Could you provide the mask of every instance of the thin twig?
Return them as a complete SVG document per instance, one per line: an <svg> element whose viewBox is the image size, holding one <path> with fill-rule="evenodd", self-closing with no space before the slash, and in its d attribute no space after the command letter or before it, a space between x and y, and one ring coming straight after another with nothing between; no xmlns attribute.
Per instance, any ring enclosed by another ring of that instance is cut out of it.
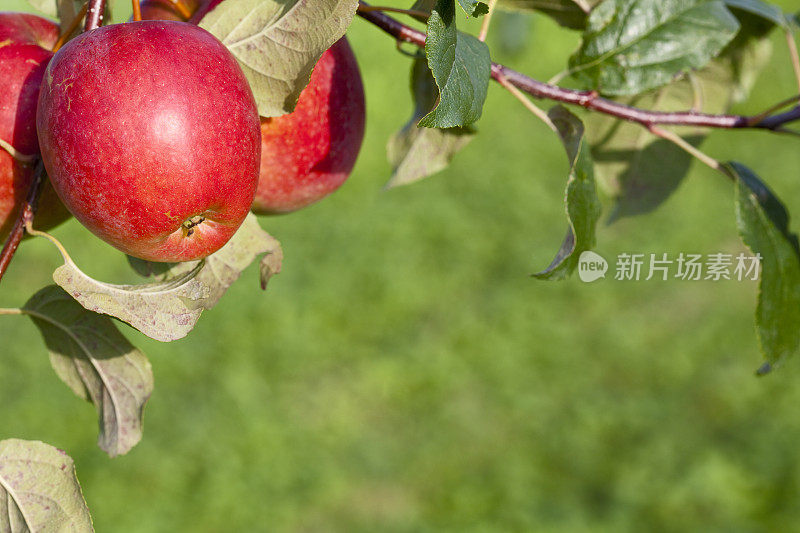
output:
<svg viewBox="0 0 800 533"><path fill-rule="evenodd" d="M24 314L24 310L23 310L19 308L0 308L0 315L20 315Z"/></svg>
<svg viewBox="0 0 800 533"><path fill-rule="evenodd" d="M693 98L693 102L691 112L702 112L703 106L703 92L702 87L700 83L695 74L691 70L687 74L688 80L691 86Z"/></svg>
<svg viewBox="0 0 800 533"><path fill-rule="evenodd" d="M138 22L142 20L142 15L141 11L140 0L132 0L132 20Z"/></svg>
<svg viewBox="0 0 800 533"><path fill-rule="evenodd" d="M771 106L762 112L749 118L754 122L754 124L758 123L762 121L774 113L792 104L800 104L800 94L799 94L781 101Z"/></svg>
<svg viewBox="0 0 800 533"><path fill-rule="evenodd" d="M721 163L715 159L709 156L694 146L674 132L660 128L656 126L652 126L648 128L650 132L659 137L671 142L691 155L714 170L721 172L730 178L732 177Z"/></svg>
<svg viewBox="0 0 800 533"><path fill-rule="evenodd" d="M106 6L106 0L88 0L88 8L85 22L84 31L87 32L97 28L101 26L103 19Z"/></svg>
<svg viewBox="0 0 800 533"><path fill-rule="evenodd" d="M531 96L577 106L649 127L656 125L688 126L727 129L752 128L756 129L777 130L786 124L800 120L800 105L784 113L757 120L750 116L700 113L690 111L676 112L650 111L629 106L600 97L597 92L568 89L536 80L501 64L491 63L491 76L497 82L502 76L511 84ZM368 5L360 1L358 11L359 16L378 27L396 39L423 47L426 37L424 32L410 27L381 12L370 11Z"/></svg>
<svg viewBox="0 0 800 533"><path fill-rule="evenodd" d="M0 280L3 277L21 241L25 231L25 228L32 220L38 205L38 201L45 179L45 172L43 163L40 158L35 168L32 180L27 197L21 208L14 225L0 253Z"/></svg>
<svg viewBox="0 0 800 533"><path fill-rule="evenodd" d="M495 8L497 0L490 0L488 6L488 12L484 17L478 38L481 41L485 41L488 34L490 24Z"/></svg>
<svg viewBox="0 0 800 533"><path fill-rule="evenodd" d="M557 129L547 113L531 101L525 94L512 84L504 77L501 77L496 81L507 90L525 106L530 111L538 118L544 122L549 128L557 133Z"/></svg>
<svg viewBox="0 0 800 533"><path fill-rule="evenodd" d="M31 235L45 238L55 245L59 251L65 263L72 264L73 262L65 247L52 235L46 232L34 229L32 225L32 221L27 221L25 227L27 233Z"/></svg>

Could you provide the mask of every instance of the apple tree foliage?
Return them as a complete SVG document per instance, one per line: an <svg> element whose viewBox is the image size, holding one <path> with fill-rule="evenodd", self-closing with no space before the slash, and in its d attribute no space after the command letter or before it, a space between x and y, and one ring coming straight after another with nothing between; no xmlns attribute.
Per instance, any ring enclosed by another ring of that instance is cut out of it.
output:
<svg viewBox="0 0 800 533"><path fill-rule="evenodd" d="M525 11L552 18L567 31L582 32L580 47L566 60L566 75L586 93L649 111L701 111L719 116L747 97L756 76L770 55L770 32L797 33L799 18L760 0L416 0L403 15L412 15L408 25L425 31L424 47L411 53L410 86L413 103L409 121L388 140L387 153L392 169L388 187L410 184L441 171L476 134L491 78L507 86L482 37L457 29L468 18L491 17L493 10ZM128 452L141 439L143 409L153 389L153 375L147 357L124 337L115 322L122 321L157 341L168 342L189 335L204 310L211 310L247 266L258 260L262 289L281 268L282 249L251 214L231 241L220 250L203 260L176 264L153 263L130 257L130 267L148 281L133 286L96 281L84 273L55 238L35 230L30 233L52 240L65 261L53 274L54 284L42 288L18 309L0 310L4 314L28 315L41 332L55 372L75 394L96 406L99 424L98 445L112 457ZM568 166L564 197L567 234L550 265L533 276L543 280L563 280L574 272L581 252L594 248L601 214L598 181L613 196L608 221L649 213L665 201L686 176L694 155L715 167L735 187L735 218L744 244L762 257L760 288L756 312L756 331L765 360L759 374L778 366L800 349L800 247L783 204L753 170L739 162L718 163L697 150L707 135L707 128L675 123L674 135L660 134L663 130L605 112L574 112L559 104L539 114L564 144ZM200 23L236 56L253 90L260 116L269 117L290 113L321 54L344 34L358 12L370 8L357 0L225 0ZM46 444L12 439L0 442L0 531L91 531L91 521L69 457ZM84 4L78 0L30 0L33 8L60 20L63 32Z"/></svg>

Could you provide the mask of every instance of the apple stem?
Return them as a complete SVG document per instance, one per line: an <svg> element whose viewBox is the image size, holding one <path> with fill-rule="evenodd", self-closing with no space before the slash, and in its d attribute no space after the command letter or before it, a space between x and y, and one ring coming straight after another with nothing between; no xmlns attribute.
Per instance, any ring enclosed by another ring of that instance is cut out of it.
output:
<svg viewBox="0 0 800 533"><path fill-rule="evenodd" d="M206 218L200 215L196 215L186 220L182 225L183 230L186 237L191 236L194 232L194 228L202 223Z"/></svg>
<svg viewBox="0 0 800 533"><path fill-rule="evenodd" d="M67 29L62 32L59 37L52 50L55 53L67 42L71 35L75 32L86 15L88 8L88 2L83 5L81 9L71 22Z"/></svg>
<svg viewBox="0 0 800 533"><path fill-rule="evenodd" d="M101 26L106 6L106 0L88 0L87 4L88 8L85 22L84 31L87 32L97 28Z"/></svg>
<svg viewBox="0 0 800 533"><path fill-rule="evenodd" d="M37 163L27 197L21 208L14 225L10 233L0 254L0 280L3 277L21 241L25 231L26 226L31 223L37 208L39 199L46 176L43 162L39 159Z"/></svg>
<svg viewBox="0 0 800 533"><path fill-rule="evenodd" d="M67 264L74 265L74 263L71 258L66 249L55 237L48 233L41 231L35 230L32 225L32 220L29 220L25 226L26 231L29 235L41 237L45 238L55 245L61 254L63 259Z"/></svg>
<svg viewBox="0 0 800 533"><path fill-rule="evenodd" d="M141 21L142 19L141 9L139 0L132 0L133 17L133 21Z"/></svg>

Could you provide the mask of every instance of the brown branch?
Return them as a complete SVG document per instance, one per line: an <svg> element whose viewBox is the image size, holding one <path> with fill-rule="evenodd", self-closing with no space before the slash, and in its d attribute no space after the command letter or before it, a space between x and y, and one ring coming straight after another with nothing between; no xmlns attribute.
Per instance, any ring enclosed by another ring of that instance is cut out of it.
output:
<svg viewBox="0 0 800 533"><path fill-rule="evenodd" d="M390 12L407 15L422 21L426 21L429 15L424 11L411 9L407 9L385 6L375 6L364 4L359 6L359 10L362 12L375 12L373 11Z"/></svg>
<svg viewBox="0 0 800 533"><path fill-rule="evenodd" d="M542 82L531 78L506 66L493 62L491 66L491 77L496 81L505 80L512 85L534 97L578 106L615 117L619 119L637 123L648 128L657 125L688 126L729 129L750 128L771 130L781 133L785 124L800 120L800 104L785 113L763 117L752 117L737 115L717 115L691 111L679 112L667 112L651 111L633 107L600 97L597 92L573 90ZM424 47L426 36L425 32L410 27L381 12L369 10L369 5L360 0L358 11L359 16L401 41Z"/></svg>
<svg viewBox="0 0 800 533"><path fill-rule="evenodd" d="M14 225L11 230L3 248L0 252L0 280L3 277L21 241L25 231L25 226L32 221L36 210L46 176L43 163L39 157L35 168L33 178L28 193L27 197L21 208Z"/></svg>

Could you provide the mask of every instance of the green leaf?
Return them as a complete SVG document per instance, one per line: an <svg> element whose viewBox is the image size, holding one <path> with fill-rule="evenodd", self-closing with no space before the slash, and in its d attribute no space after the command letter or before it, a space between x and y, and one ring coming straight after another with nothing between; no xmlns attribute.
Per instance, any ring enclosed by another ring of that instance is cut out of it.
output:
<svg viewBox="0 0 800 533"><path fill-rule="evenodd" d="M567 278L576 268L581 253L594 247L596 226L601 214L601 207L597 196L593 170L593 164L589 147L585 140L583 123L563 106L556 106L549 111L548 115L556 127L567 153L570 169L565 196L565 206L569 225L566 238L553 261L544 271L534 274L536 278L548 280L558 280Z"/></svg>
<svg viewBox="0 0 800 533"><path fill-rule="evenodd" d="M783 12L779 7L760 0L724 0L726 5L730 8L736 8L764 19L776 25L785 29L789 27L789 22Z"/></svg>
<svg viewBox="0 0 800 533"><path fill-rule="evenodd" d="M165 265L129 258L129 262L139 274L156 277L156 282L134 285L116 285L95 280L80 270L57 241L48 236L59 248L66 263L54 271L53 279L87 310L112 316L127 323L149 337L162 342L168 342L185 337L194 327L203 311L213 308L228 288L258 255L267 254L261 269L262 274L261 283L265 287L269 277L279 272L282 259L280 243L261 229L254 215L250 214L231 240L221 249L204 260Z"/></svg>
<svg viewBox="0 0 800 533"><path fill-rule="evenodd" d="M462 127L472 124L480 118L487 93L490 76L491 61L488 48L485 43L470 35L460 32L456 29L454 0L439 0L428 21L428 30L425 50L429 66L440 92L440 100L434 109L419 122L420 127L441 128Z"/></svg>
<svg viewBox="0 0 800 533"><path fill-rule="evenodd" d="M500 6L505 9L509 9L523 11L534 11L542 13L550 17L562 26L572 29L583 30L586 26L588 16L594 7L603 0L501 0Z"/></svg>
<svg viewBox="0 0 800 533"><path fill-rule="evenodd" d="M654 136L639 125L593 112L586 117L587 137L592 147L596 177L615 201L608 222L624 217L649 213L666 201L682 182L693 163L693 158L683 150L672 143ZM667 86L639 97L619 99L622 103L659 111L684 111L692 108L696 99L704 112L717 114L729 112L730 106L746 98L757 74L766 64L771 54L771 44L767 39L744 43L741 47L732 48L701 71L690 74ZM709 134L706 129L685 127L673 129L694 146L699 146Z"/></svg>
<svg viewBox="0 0 800 533"><path fill-rule="evenodd" d="M69 257L65 257L65 264L54 271L53 280L89 311L109 315L122 320L149 337L162 342L168 342L185 337L193 328L203 311L205 302L209 296L209 290L195 279L203 265L197 265L191 270L178 277L153 283L134 285L119 285L101 282L90 277L80 270Z"/></svg>
<svg viewBox="0 0 800 533"><path fill-rule="evenodd" d="M343 36L355 13L358 0L225 0L201 20L200 26L209 31L225 44L237 59L251 85L261 116L270 117L290 113L294 108L301 91L308 83L312 69L325 50Z"/></svg>
<svg viewBox="0 0 800 533"><path fill-rule="evenodd" d="M605 0L591 14L581 47L570 59L570 72L584 87L609 95L635 95L669 83L677 75L689 70L702 68L734 38L740 27L738 22L721 0Z"/></svg>
<svg viewBox="0 0 800 533"><path fill-rule="evenodd" d="M42 442L9 439L0 441L0 531L11 533L67 532L84 533L93 531L92 521L77 478L73 460L62 451Z"/></svg>
<svg viewBox="0 0 800 533"><path fill-rule="evenodd" d="M141 440L143 408L153 390L153 377L150 364L145 355L131 344L118 330L110 318L86 310L59 287L51 285L37 292L23 307L23 312L31 317L43 336L50 354L50 361L58 376L80 397L94 404L98 412L100 432L98 445L112 457L126 453Z"/></svg>
<svg viewBox="0 0 800 533"><path fill-rule="evenodd" d="M417 123L435 106L438 90L425 60L416 58L411 68L411 91L415 106L412 117L402 129L391 137L387 145L387 155L393 169L392 177L387 184L387 188L413 183L446 168L458 150L464 147L474 137L474 132L468 128L451 128L447 129L419 128Z"/></svg>
<svg viewBox="0 0 800 533"><path fill-rule="evenodd" d="M59 16L59 4L58 0L28 0L28 2L32 7L48 17L55 18ZM72 3L72 0L66 0L71 3Z"/></svg>
<svg viewBox="0 0 800 533"><path fill-rule="evenodd" d="M461 7L468 15L474 17L478 17L487 14L489 11L488 5L485 3L478 0L458 0Z"/></svg>
<svg viewBox="0 0 800 533"><path fill-rule="evenodd" d="M200 303L205 310L213 308L233 282L239 278L242 271L250 265L258 256L263 254L259 267L261 284L264 289L272 276L280 272L283 256L282 248L277 240L262 230L255 215L249 214L245 221L233 237L224 247L201 262L197 261L173 264L165 270L157 264L146 265L138 263L138 269L143 272L154 269L152 274L156 279L167 280L179 278L200 268L193 279L203 287L206 295Z"/></svg>
<svg viewBox="0 0 800 533"><path fill-rule="evenodd" d="M767 363L759 372L764 373L784 362L788 357L796 353L800 344L800 249L797 236L789 230L789 216L783 204L765 184L748 168L738 163L732 162L725 165L730 174L735 177L737 186L735 199L737 225L742 239L752 252L761 256L761 277L756 316L756 328L762 351Z"/></svg>

